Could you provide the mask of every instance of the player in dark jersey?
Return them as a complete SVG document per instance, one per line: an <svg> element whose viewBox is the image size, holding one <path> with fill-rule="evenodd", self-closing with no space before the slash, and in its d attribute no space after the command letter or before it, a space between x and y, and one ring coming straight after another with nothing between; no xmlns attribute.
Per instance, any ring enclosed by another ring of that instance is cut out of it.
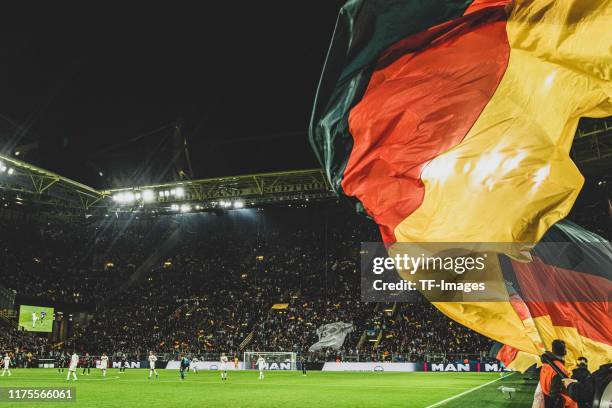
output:
<svg viewBox="0 0 612 408"><path fill-rule="evenodd" d="M301 357L301 364L302 372L303 376L306 376L307 372L306 369L306 365L307 361L305 356L303 354Z"/></svg>
<svg viewBox="0 0 612 408"><path fill-rule="evenodd" d="M122 355L120 365L120 372L125 372L125 368L126 369L128 364L127 359L125 355Z"/></svg>
<svg viewBox="0 0 612 408"><path fill-rule="evenodd" d="M93 358L88 354L90 353L86 353L83 359L83 369L82 373L84 376L87 370L87 375L90 375L90 371L93 364Z"/></svg>
<svg viewBox="0 0 612 408"><path fill-rule="evenodd" d="M180 374L181 380L185 380L185 375L187 371L189 368L190 362L188 358L182 353L181 352L180 367Z"/></svg>
<svg viewBox="0 0 612 408"><path fill-rule="evenodd" d="M62 373L64 372L64 368L66 368L66 357L64 353L63 352L57 357L56 361L58 372L58 373Z"/></svg>

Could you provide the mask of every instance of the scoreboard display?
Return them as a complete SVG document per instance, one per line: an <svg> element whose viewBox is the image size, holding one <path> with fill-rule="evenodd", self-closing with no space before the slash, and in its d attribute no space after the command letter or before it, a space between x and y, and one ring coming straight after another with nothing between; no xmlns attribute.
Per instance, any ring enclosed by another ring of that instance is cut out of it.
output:
<svg viewBox="0 0 612 408"><path fill-rule="evenodd" d="M20 305L19 314L19 327L26 331L41 332L52 332L54 316L54 308L38 306L24 305Z"/></svg>

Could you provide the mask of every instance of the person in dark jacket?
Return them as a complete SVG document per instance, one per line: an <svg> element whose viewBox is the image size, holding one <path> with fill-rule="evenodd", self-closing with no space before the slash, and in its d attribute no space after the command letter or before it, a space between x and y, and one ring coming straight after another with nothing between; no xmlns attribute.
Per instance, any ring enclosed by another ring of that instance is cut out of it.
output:
<svg viewBox="0 0 612 408"><path fill-rule="evenodd" d="M572 374L571 378L577 380L577 381L581 381L585 379L592 374L590 372L588 369L588 360L584 357L579 357L577 360L577 366L576 368L572 370Z"/></svg>
<svg viewBox="0 0 612 408"><path fill-rule="evenodd" d="M572 379L582 383L583 385L579 387L575 387L573 393L570 393L568 387L568 392L570 396L573 399L578 402L578 408L591 408L593 400L593 390L592 381L588 380L591 375L588 366L588 360L584 357L578 357L577 362L578 362L578 366L572 370Z"/></svg>
<svg viewBox="0 0 612 408"><path fill-rule="evenodd" d="M568 395L573 399L578 402L580 408L584 407L591 408L594 401L600 398L603 391L612 381L612 362L601 366L599 369L583 378L579 379L573 378L564 379L563 382L567 390ZM578 373L584 375L583 369Z"/></svg>

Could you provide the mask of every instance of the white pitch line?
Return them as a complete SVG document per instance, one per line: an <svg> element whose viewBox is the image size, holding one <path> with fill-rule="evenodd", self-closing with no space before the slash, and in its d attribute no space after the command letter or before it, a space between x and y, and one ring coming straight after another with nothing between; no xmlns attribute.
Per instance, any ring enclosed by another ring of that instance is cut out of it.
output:
<svg viewBox="0 0 612 408"><path fill-rule="evenodd" d="M426 407L424 408L432 408L440 406L450 401L458 398L477 390L496 382L502 379L510 376L514 374L514 372L507 375L498 378L465 391L453 396L440 401Z"/></svg>

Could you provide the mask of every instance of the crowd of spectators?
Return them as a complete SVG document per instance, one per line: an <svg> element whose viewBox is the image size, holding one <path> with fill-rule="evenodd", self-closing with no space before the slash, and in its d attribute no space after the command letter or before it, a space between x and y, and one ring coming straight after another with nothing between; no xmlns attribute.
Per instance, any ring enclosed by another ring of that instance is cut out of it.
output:
<svg viewBox="0 0 612 408"><path fill-rule="evenodd" d="M53 350L46 337L37 336L29 332L21 331L9 326L4 326L0 332L0 353L3 357L6 353L11 356L12 364L17 367L33 367L37 360L44 358L50 358L53 354Z"/></svg>
<svg viewBox="0 0 612 408"><path fill-rule="evenodd" d="M419 358L426 354L450 354L454 355L469 354L490 349L492 343L488 339L447 318L429 304L425 301L406 304L399 304L393 314L382 313L376 316L375 327L380 328L383 334L379 344L379 348L389 353L406 353ZM414 333L420 333L415 337Z"/></svg>
<svg viewBox="0 0 612 408"><path fill-rule="evenodd" d="M337 359L359 354L375 359L394 354L461 353L481 353L491 348L488 340L446 318L428 303L399 305L391 316L377 309L375 304L360 302L360 242L377 240L377 230L366 220L329 205L303 209L244 210L222 216L197 214L148 220L117 220L110 218L85 225L53 224L5 225L15 233L0 236L2 284L17 291L19 299L33 302L45 300L88 314L88 319L74 319L68 339L55 339L65 349L99 354L145 356L149 349L161 354L183 352L198 354L224 352L237 355L244 346L249 350L306 352L318 339L316 329L324 324L340 321L353 323L354 328L339 351L323 350L318 357ZM364 330L380 331L383 337L375 345L362 341ZM9 338L3 347L15 347ZM38 354L42 350L28 347Z"/></svg>

